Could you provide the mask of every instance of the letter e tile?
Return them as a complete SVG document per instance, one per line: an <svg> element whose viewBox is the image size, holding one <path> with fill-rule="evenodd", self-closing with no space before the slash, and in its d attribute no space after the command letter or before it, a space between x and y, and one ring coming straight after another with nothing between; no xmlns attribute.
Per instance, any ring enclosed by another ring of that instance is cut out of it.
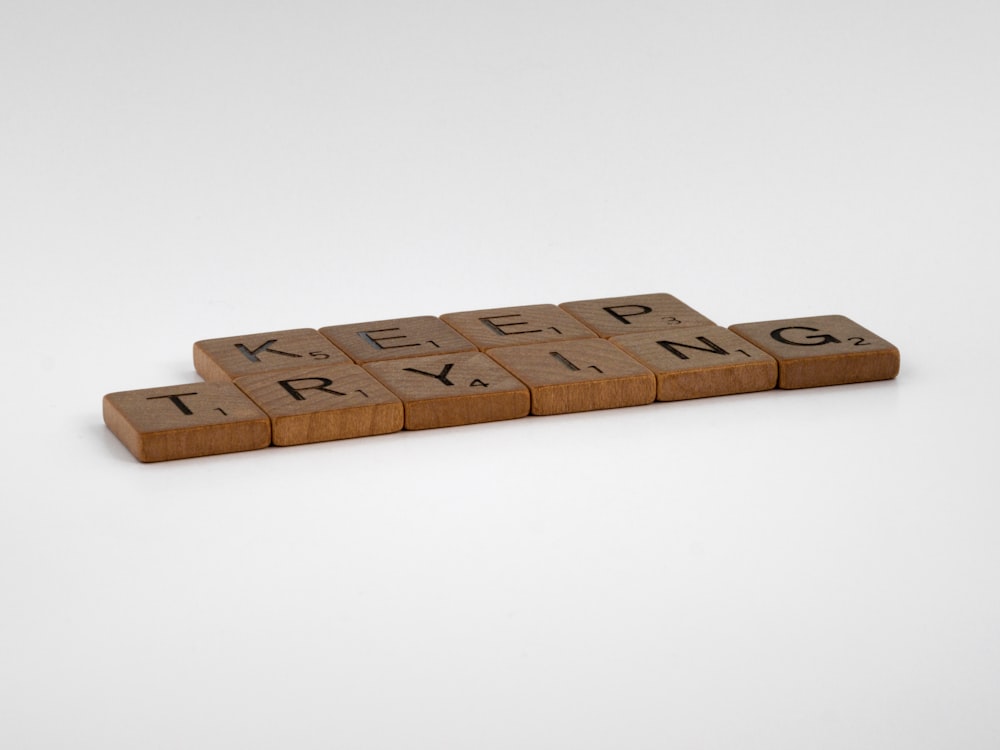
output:
<svg viewBox="0 0 1000 750"><path fill-rule="evenodd" d="M656 399L656 381L652 372L606 339L586 339L490 349L487 354L527 385L531 392L531 414L547 415L648 404Z"/></svg>
<svg viewBox="0 0 1000 750"><path fill-rule="evenodd" d="M489 357L479 352L459 353L373 363L364 366L395 393L403 402L405 410L405 428L409 430L444 427L520 418L528 415L530 410L530 395L527 387Z"/></svg>
<svg viewBox="0 0 1000 750"><path fill-rule="evenodd" d="M593 332L570 314L551 304L534 305L489 309L445 314L440 318L484 351L491 348L597 337Z"/></svg>
<svg viewBox="0 0 1000 750"><path fill-rule="evenodd" d="M899 373L900 355L898 349L889 342L842 315L829 315L730 325L731 330L777 359L779 369L778 388L792 389L892 379Z"/></svg>
<svg viewBox="0 0 1000 750"><path fill-rule="evenodd" d="M665 331L638 333L612 337L610 341L624 350L652 371L657 378L657 401L672 401L774 389L777 378L777 363L772 357L725 328L713 326L674 329Z"/></svg>
<svg viewBox="0 0 1000 750"><path fill-rule="evenodd" d="M139 461L152 462L258 449L270 445L270 425L266 415L232 383L200 383L110 393L103 398L103 414L106 425Z"/></svg>
<svg viewBox="0 0 1000 750"><path fill-rule="evenodd" d="M271 418L273 445L286 446L390 433L402 430L403 408L401 402L379 382L357 365L348 364L301 368L241 377L234 382Z"/></svg>
<svg viewBox="0 0 1000 750"><path fill-rule="evenodd" d="M320 332L348 354L358 365L371 362L464 351L475 351L477 347L439 319L431 315L405 318L321 327Z"/></svg>
<svg viewBox="0 0 1000 750"><path fill-rule="evenodd" d="M260 333L198 341L194 344L193 351L195 370L205 379L211 381L231 381L242 376L313 365L351 363L350 359L317 330L306 328Z"/></svg>

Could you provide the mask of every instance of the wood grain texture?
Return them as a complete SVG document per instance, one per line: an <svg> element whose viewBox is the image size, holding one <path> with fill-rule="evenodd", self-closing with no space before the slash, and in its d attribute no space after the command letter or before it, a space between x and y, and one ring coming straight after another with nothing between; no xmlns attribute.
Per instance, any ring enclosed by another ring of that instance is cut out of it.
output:
<svg viewBox="0 0 1000 750"><path fill-rule="evenodd" d="M554 342L586 338L595 338L596 334L571 315L552 304L541 304L450 313L440 316L443 320L484 351L491 348L522 345L545 342Z"/></svg>
<svg viewBox="0 0 1000 750"><path fill-rule="evenodd" d="M413 317L321 327L320 332L359 364L380 361L465 351L476 351L477 347L440 319L433 316L418 316Z"/></svg>
<svg viewBox="0 0 1000 750"><path fill-rule="evenodd" d="M233 384L204 382L112 393L103 398L103 418L108 427L139 461L154 462L258 449L270 446L270 423L266 415Z"/></svg>
<svg viewBox="0 0 1000 750"><path fill-rule="evenodd" d="M656 399L656 381L652 372L610 342L598 338L499 348L488 350L487 354L529 387L531 394L531 414L548 415L649 404Z"/></svg>
<svg viewBox="0 0 1000 750"><path fill-rule="evenodd" d="M729 330L718 326L701 326L631 334L613 337L609 340L632 356L654 373L657 380L657 401L671 401L743 393L773 389L776 385L778 370L776 361L772 357Z"/></svg>
<svg viewBox="0 0 1000 750"><path fill-rule="evenodd" d="M730 326L731 330L777 359L779 369L778 388L792 389L882 380L894 378L899 373L900 355L897 347L843 315L828 315L738 324Z"/></svg>
<svg viewBox="0 0 1000 750"><path fill-rule="evenodd" d="M578 319L601 336L607 338L614 336L647 331L666 330L685 327L714 325L712 321L672 295L663 293L648 294L575 301L563 303L559 306Z"/></svg>
<svg viewBox="0 0 1000 750"><path fill-rule="evenodd" d="M366 369L382 382L403 401L405 412L405 429L412 430L445 427L513 419L527 416L530 411L530 395L527 387L485 354L475 352L450 354L366 364Z"/></svg>
<svg viewBox="0 0 1000 750"><path fill-rule="evenodd" d="M231 381L242 376L300 367L312 364L330 364L351 363L351 359L315 329L303 328L259 333L197 341L193 348L194 365L197 372L207 381Z"/></svg>
<svg viewBox="0 0 1000 750"><path fill-rule="evenodd" d="M403 406L399 399L362 368L353 364L300 368L239 378L234 382L270 417L273 445L287 446L391 433L401 430L403 425Z"/></svg>

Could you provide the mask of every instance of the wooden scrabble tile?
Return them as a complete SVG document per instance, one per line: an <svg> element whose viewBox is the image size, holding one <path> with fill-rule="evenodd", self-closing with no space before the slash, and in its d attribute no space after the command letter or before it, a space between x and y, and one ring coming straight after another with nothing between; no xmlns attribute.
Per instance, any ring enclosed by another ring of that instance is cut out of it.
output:
<svg viewBox="0 0 1000 750"><path fill-rule="evenodd" d="M654 331L693 326L704 326L715 325L710 320L672 295L661 293L576 301L563 303L559 306L568 312L605 338L613 336L648 331Z"/></svg>
<svg viewBox="0 0 1000 750"><path fill-rule="evenodd" d="M270 424L266 415L232 383L198 383L112 393L103 398L103 414L105 423L139 461L153 462L257 449L270 445Z"/></svg>
<svg viewBox="0 0 1000 750"><path fill-rule="evenodd" d="M527 387L485 354L464 352L374 363L364 366L401 399L405 408L405 428L409 430L444 427L510 419L528 416L530 409L530 395Z"/></svg>
<svg viewBox="0 0 1000 750"><path fill-rule="evenodd" d="M195 369L205 379L211 381L230 381L242 376L299 367L310 364L328 364L351 363L349 358L316 330L306 328L244 335L198 341L194 344L193 351Z"/></svg>
<svg viewBox="0 0 1000 750"><path fill-rule="evenodd" d="M671 401L774 389L776 384L778 369L776 360L726 328L715 326L701 326L631 334L612 337L610 341L624 350L653 372L657 380L657 401Z"/></svg>
<svg viewBox="0 0 1000 750"><path fill-rule="evenodd" d="M656 381L653 373L613 344L603 339L585 339L491 349L486 353L528 386L531 392L531 414L547 415L648 404L656 399Z"/></svg>
<svg viewBox="0 0 1000 750"><path fill-rule="evenodd" d="M555 305L540 304L533 305L460 312L445 314L441 318L484 351L491 348L588 338L594 338L595 334L578 320Z"/></svg>
<svg viewBox="0 0 1000 750"><path fill-rule="evenodd" d="M417 316L413 317L323 327L319 331L360 364L387 360L464 351L475 351L477 347L435 316Z"/></svg>
<svg viewBox="0 0 1000 750"><path fill-rule="evenodd" d="M353 364L298 368L238 378L235 382L270 418L273 445L286 446L398 432L403 427L403 406L399 399L362 368Z"/></svg>
<svg viewBox="0 0 1000 750"><path fill-rule="evenodd" d="M740 324L729 326L731 330L774 357L779 365L778 387L785 389L803 388L890 379L898 374L900 363L899 350L889 342L840 314Z"/></svg>

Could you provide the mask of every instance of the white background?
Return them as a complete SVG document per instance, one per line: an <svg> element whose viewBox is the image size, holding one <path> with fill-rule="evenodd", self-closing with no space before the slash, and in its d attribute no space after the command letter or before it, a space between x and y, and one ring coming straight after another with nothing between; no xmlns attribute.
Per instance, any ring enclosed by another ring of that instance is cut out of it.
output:
<svg viewBox="0 0 1000 750"><path fill-rule="evenodd" d="M996 280L1000 242L1000 8L994 0L787 2L48 2L6 0L0 8L0 241L3 275L3 486L0 504L0 746L7 748L995 748L1000 746L1000 512L998 497ZM646 292L670 292L721 324L818 314L844 313L900 347L903 371L895 382L749 395L396 435L149 465L138 464L100 422L103 393L195 381L190 349L194 340L253 332Z"/></svg>

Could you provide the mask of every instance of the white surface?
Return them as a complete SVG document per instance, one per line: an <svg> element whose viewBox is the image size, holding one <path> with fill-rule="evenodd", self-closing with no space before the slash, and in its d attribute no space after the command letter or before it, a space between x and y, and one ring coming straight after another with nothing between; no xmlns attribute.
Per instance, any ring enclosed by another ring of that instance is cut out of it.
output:
<svg viewBox="0 0 1000 750"><path fill-rule="evenodd" d="M995 318L1000 186L1000 5L956 2L727 3L5 3L0 10L0 230L5 294L3 493L0 509L0 746L7 748L996 748L1000 742L1000 573ZM898 345L903 369L896 382L760 394L383 437L141 466L101 424L103 393L195 380L189 348L196 339L257 331L656 291L671 292L720 323L842 312Z"/></svg>

